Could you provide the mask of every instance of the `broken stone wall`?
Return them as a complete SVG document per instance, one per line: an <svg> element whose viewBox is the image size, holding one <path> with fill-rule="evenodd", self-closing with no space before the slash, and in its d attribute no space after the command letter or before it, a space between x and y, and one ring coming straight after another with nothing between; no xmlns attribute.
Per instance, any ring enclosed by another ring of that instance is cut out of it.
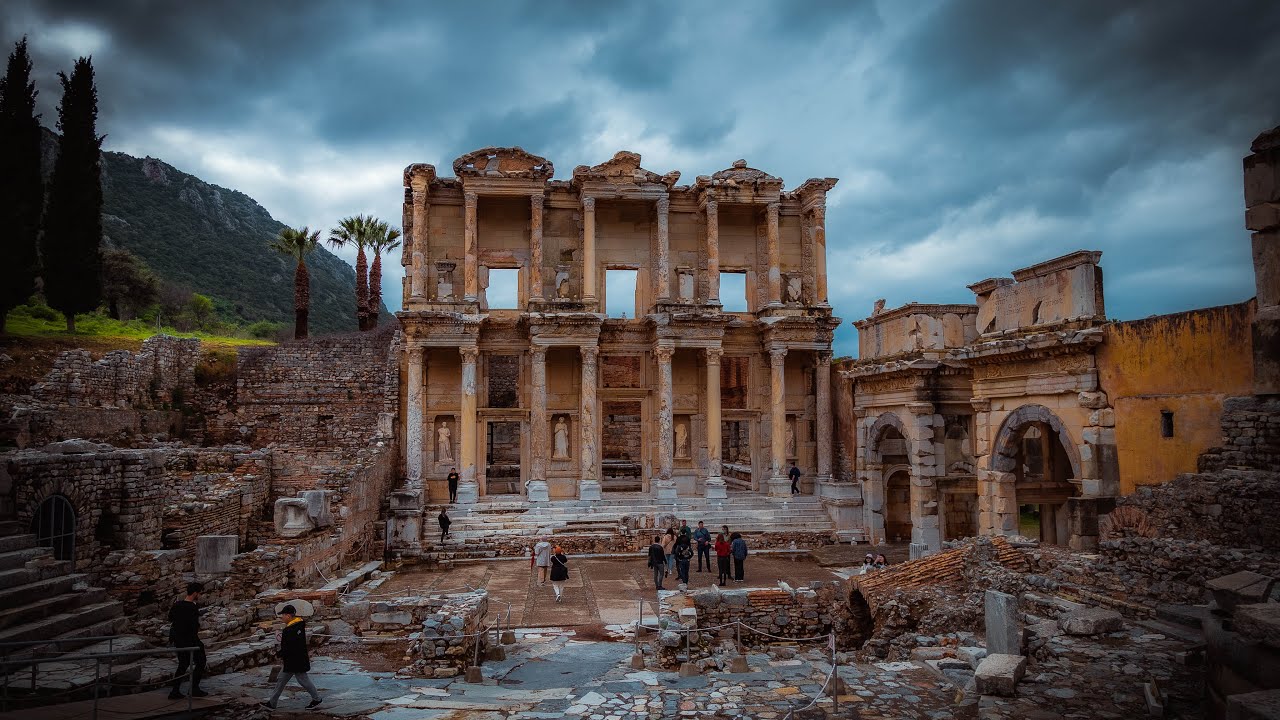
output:
<svg viewBox="0 0 1280 720"><path fill-rule="evenodd" d="M976 322L977 305L941 305L910 303L894 310L884 311L854 324L858 328L859 360L882 358L918 351L939 351L964 346L977 338Z"/></svg>
<svg viewBox="0 0 1280 720"><path fill-rule="evenodd" d="M721 591L717 588L694 591L688 595L698 613L698 626L704 628L738 622L777 637L772 638L743 629L740 638L744 646L756 647L787 638L808 638L826 635L833 631L842 637L848 620L848 605L842 601L842 582L813 582L810 587L789 589L773 588Z"/></svg>
<svg viewBox="0 0 1280 720"><path fill-rule="evenodd" d="M975 294L978 307L976 321L977 332L981 335L1020 333L1035 327L1065 323L1091 323L1105 319L1103 299L1102 272L1097 264L1102 253L1098 251L1079 251L1012 272L1014 278L993 278L968 286Z"/></svg>
<svg viewBox="0 0 1280 720"><path fill-rule="evenodd" d="M197 537L204 535L237 536L239 549L244 549L255 539L255 522L261 523L269 506L273 474L271 452L267 450L251 451L242 445L220 448L184 448L169 454L166 459L166 489L168 494L164 514L163 544L166 549L185 549L194 553Z"/></svg>
<svg viewBox="0 0 1280 720"><path fill-rule="evenodd" d="M428 599L415 611L414 616L423 615L419 638L411 650L416 657L413 667L421 677L446 678L464 674L467 667L483 662L491 633L485 633L495 619L487 617L490 601L484 591Z"/></svg>
<svg viewBox="0 0 1280 720"><path fill-rule="evenodd" d="M1280 398L1240 397L1227 399L1223 405L1222 424L1222 445L1207 452L1200 457L1198 464L1201 472L1215 472L1229 468L1242 468L1273 471L1280 467Z"/></svg>
<svg viewBox="0 0 1280 720"><path fill-rule="evenodd" d="M137 354L126 350L111 351L95 362L87 350L73 350L62 353L45 379L32 388L32 395L43 402L74 406L101 406L146 409L181 403L190 398L194 387L194 370L200 354L200 340L157 335L143 341L141 349Z"/></svg>

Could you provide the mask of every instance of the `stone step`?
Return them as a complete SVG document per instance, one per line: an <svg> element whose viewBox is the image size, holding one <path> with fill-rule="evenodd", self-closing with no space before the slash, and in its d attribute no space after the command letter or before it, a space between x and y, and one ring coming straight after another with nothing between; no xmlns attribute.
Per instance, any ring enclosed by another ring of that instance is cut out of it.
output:
<svg viewBox="0 0 1280 720"><path fill-rule="evenodd" d="M123 613L123 604L117 600L87 605L67 612L61 613L32 622L0 631L0 642L9 642L38 640L57 637L91 625L121 617Z"/></svg>
<svg viewBox="0 0 1280 720"><path fill-rule="evenodd" d="M62 574L57 576L22 585L0 590L0 607L10 607L25 604L27 598L38 597L52 597L70 592L75 584L86 580L86 574Z"/></svg>
<svg viewBox="0 0 1280 720"><path fill-rule="evenodd" d="M15 535L0 536L0 552L5 552L34 547L37 545L35 534L13 534Z"/></svg>
<svg viewBox="0 0 1280 720"><path fill-rule="evenodd" d="M37 546L37 547L24 548L0 553L0 571L21 568L29 561L45 557L52 559L53 553L51 548Z"/></svg>
<svg viewBox="0 0 1280 720"><path fill-rule="evenodd" d="M30 596L24 599L30 600L34 597L44 597L28 604L14 607L7 607L0 611L0 631L36 621L56 614L66 612L89 605L104 602L107 598L106 590L102 588L92 588L82 592L72 592L54 596Z"/></svg>
<svg viewBox="0 0 1280 720"><path fill-rule="evenodd" d="M23 524L17 521L10 520L0 521L0 537L19 535L25 533L25 528Z"/></svg>
<svg viewBox="0 0 1280 720"><path fill-rule="evenodd" d="M0 591L15 589L47 579L67 574L67 563L61 562L52 564L33 567L23 567L0 571Z"/></svg>

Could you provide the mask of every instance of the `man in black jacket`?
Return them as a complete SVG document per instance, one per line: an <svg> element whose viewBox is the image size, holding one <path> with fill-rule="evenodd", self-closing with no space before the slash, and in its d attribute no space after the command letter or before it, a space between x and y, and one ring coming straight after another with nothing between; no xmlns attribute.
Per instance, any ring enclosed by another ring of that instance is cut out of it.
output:
<svg viewBox="0 0 1280 720"><path fill-rule="evenodd" d="M189 667L191 668L191 688L190 692L193 697L203 697L209 694L200 689L199 685L206 668L206 659L203 644L199 637L199 610L196 604L203 589L201 583L193 582L187 585L187 593L184 599L176 601L169 612L171 626L169 640L175 648L197 648L199 649L178 652L178 668L171 684L170 699L178 700L186 697L180 690Z"/></svg>
<svg viewBox="0 0 1280 720"><path fill-rule="evenodd" d="M659 590L663 589L663 579L666 573L666 554L661 542L661 536L655 536L653 544L648 549L648 567L652 569L654 576L655 587Z"/></svg>
<svg viewBox="0 0 1280 720"><path fill-rule="evenodd" d="M310 669L307 642L302 618L298 617L294 605L285 605L280 612L280 616L286 625L280 634L280 646L277 654L282 660L283 669L279 676L274 692L270 699L261 704L274 710L277 701L290 679L296 676L299 684L311 695L311 701L305 708L312 709L321 704L322 699L314 685L307 675Z"/></svg>

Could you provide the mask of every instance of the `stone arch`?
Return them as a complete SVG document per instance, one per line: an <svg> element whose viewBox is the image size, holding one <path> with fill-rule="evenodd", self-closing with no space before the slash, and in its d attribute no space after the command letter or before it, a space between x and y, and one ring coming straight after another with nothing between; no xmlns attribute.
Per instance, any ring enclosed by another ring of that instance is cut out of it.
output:
<svg viewBox="0 0 1280 720"><path fill-rule="evenodd" d="M880 444L887 429L892 428L896 430L904 440L908 438L905 426L899 417L894 412L886 412L879 415L868 431L868 459L873 462L878 462L880 458Z"/></svg>
<svg viewBox="0 0 1280 720"><path fill-rule="evenodd" d="M1079 449L1064 424L1050 409L1038 404L1028 404L1018 408L1006 417L997 434L994 444L994 451L990 457L990 470L1001 472L1014 472L1016 468L1017 439L1021 431L1027 426L1033 423L1042 423L1051 428L1056 435L1071 464L1072 478L1078 481L1082 478Z"/></svg>
<svg viewBox="0 0 1280 720"><path fill-rule="evenodd" d="M89 560L95 543L94 527L105 503L90 502L90 497L77 483L58 478L46 478L29 486L30 490L19 495L16 519L25 527L31 527L42 504L51 498L57 496L64 498L69 504L74 514L75 524L75 545L76 551L72 566L73 570L84 566Z"/></svg>

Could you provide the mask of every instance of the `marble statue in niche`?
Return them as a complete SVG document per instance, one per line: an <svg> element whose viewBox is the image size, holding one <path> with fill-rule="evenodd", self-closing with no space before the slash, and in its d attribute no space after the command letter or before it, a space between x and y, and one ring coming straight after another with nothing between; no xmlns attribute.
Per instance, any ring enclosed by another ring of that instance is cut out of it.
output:
<svg viewBox="0 0 1280 720"><path fill-rule="evenodd" d="M562 266L558 266L555 279L556 297L560 299L568 299L570 296L570 291L569 268Z"/></svg>
<svg viewBox="0 0 1280 720"><path fill-rule="evenodd" d="M553 459L562 460L569 459L568 426L564 416L559 416L556 421L553 433Z"/></svg>
<svg viewBox="0 0 1280 720"><path fill-rule="evenodd" d="M681 421L675 424L674 432L675 448L675 457L680 458L689 458L689 442L687 422Z"/></svg>
<svg viewBox="0 0 1280 720"><path fill-rule="evenodd" d="M786 292L786 300L790 303L797 303L801 301L802 285L802 281L800 277L792 275L787 277Z"/></svg>
<svg viewBox="0 0 1280 720"><path fill-rule="evenodd" d="M449 463L453 462L451 434L451 430L445 421L441 421L437 430L437 451L436 456L437 462L444 463Z"/></svg>
<svg viewBox="0 0 1280 720"><path fill-rule="evenodd" d="M787 457L796 457L796 439L795 418L788 418L786 425L785 453Z"/></svg>

